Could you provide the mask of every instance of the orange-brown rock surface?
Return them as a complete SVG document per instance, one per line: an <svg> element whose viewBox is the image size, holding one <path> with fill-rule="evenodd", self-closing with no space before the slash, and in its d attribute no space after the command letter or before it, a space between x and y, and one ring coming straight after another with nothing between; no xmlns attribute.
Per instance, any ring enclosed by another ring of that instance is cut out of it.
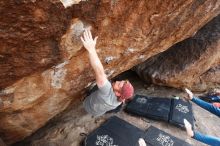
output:
<svg viewBox="0 0 220 146"><path fill-rule="evenodd" d="M97 47L98 53L107 73L110 78L144 61L152 56L164 51L172 45L193 35L200 28L214 17L220 13L220 2L217 0L208 0L204 1L192 0L156 0L145 1L119 0L115 1L109 0L98 0L84 1L69 7L65 9L61 2L57 0L31 1L22 0L18 1L14 0L4 0L0 2L0 39L1 44L0 53L0 84L1 90L0 94L1 102L0 109L1 113L0 120L0 136L8 144L13 143L31 134L46 123L50 119L65 109L75 98L79 98L81 93L88 84L95 80L88 60L87 53L82 47L79 37L85 28L91 27L94 33L99 36Z"/></svg>
<svg viewBox="0 0 220 146"><path fill-rule="evenodd" d="M204 91L213 88L220 87L220 26L220 15L204 26L201 30L198 31L196 35L179 43L176 44L166 51L151 58L135 68L140 77L146 81L152 83L179 88L187 87L197 91Z"/></svg>
<svg viewBox="0 0 220 146"><path fill-rule="evenodd" d="M6 146L6 145L2 140L0 137L0 146Z"/></svg>

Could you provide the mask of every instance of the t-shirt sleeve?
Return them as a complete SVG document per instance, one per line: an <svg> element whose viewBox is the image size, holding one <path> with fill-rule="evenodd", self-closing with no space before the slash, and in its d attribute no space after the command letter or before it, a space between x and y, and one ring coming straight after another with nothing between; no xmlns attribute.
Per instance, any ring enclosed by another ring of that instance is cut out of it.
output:
<svg viewBox="0 0 220 146"><path fill-rule="evenodd" d="M106 80L105 84L103 84L105 85L99 88L99 93L103 95L106 95L110 93L112 89L112 85L111 85L110 81Z"/></svg>

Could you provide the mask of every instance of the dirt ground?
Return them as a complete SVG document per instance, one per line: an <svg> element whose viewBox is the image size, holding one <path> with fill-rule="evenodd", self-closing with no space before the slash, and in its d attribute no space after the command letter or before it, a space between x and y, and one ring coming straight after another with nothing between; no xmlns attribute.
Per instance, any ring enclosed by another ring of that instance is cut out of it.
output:
<svg viewBox="0 0 220 146"><path fill-rule="evenodd" d="M68 109L64 112L58 115L35 133L21 142L14 144L16 146L27 146L31 145L36 146L79 146L84 137L83 133L87 134L94 130L111 116L115 115L140 128L145 130L151 125L156 127L193 145L198 146L202 146L205 145L187 136L185 131L180 129L165 122L157 121L149 119L132 116L124 112L123 110L117 113L106 114L100 117L95 118L85 113L81 101L77 101ZM182 97L186 94L180 90L172 88L158 86L152 85L145 85L133 72L129 72L121 75L117 78L125 79L129 79L135 87L135 94L151 96L164 97L170 97L177 96ZM220 118L210 113L199 107L193 103L193 110L195 118L195 129L202 133L220 137Z"/></svg>

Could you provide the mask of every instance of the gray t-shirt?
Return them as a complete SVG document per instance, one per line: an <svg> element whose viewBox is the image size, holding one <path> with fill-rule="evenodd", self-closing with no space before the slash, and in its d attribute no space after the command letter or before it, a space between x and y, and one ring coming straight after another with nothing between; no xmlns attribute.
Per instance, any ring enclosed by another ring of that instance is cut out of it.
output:
<svg viewBox="0 0 220 146"><path fill-rule="evenodd" d="M106 112L114 109L119 106L122 102L120 102L118 101L116 96L113 90L111 83L108 81L107 80L103 87L100 88L87 97L86 98L83 103L83 105L86 111L94 116L100 116L102 115Z"/></svg>

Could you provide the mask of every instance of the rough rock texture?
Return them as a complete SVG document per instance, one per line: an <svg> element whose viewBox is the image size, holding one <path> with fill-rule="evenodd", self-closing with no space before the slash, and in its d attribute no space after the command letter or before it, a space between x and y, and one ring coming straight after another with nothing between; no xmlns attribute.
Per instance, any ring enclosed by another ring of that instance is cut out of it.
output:
<svg viewBox="0 0 220 146"><path fill-rule="evenodd" d="M62 6L60 1L49 0L41 1L12 0L8 1L5 0L0 2L1 9L0 24L0 39L1 37L0 60L0 85L2 89L0 93L1 102L0 131L0 137L7 143L13 143L29 135L45 124L47 121L65 109L71 101L81 96L80 94L88 84L94 81L94 77L88 59L87 53L78 41L82 31L87 27L91 27L94 33L99 36L97 47L97 51L109 77L111 78L156 54L165 50L172 45L192 35L207 22L220 13L220 1L216 0L156 0L145 1L121 0L114 1L110 0L98 0L84 1L66 9Z"/></svg>
<svg viewBox="0 0 220 146"><path fill-rule="evenodd" d="M20 1L12 0L5 0L0 2L0 44L1 44L0 49L0 89L4 88L18 80L35 72L40 72L46 69L59 62L60 58L61 60L58 44L61 37L66 30L67 24L69 22L68 18L65 13L64 8L60 2L52 0L51 1L34 1L18 0ZM57 14L62 11L62 13Z"/></svg>
<svg viewBox="0 0 220 146"><path fill-rule="evenodd" d="M151 58L135 68L140 77L149 82L161 85L170 86L178 88L187 87L193 90L202 91L212 88L220 87L220 25L220 15L219 15L201 29L195 36L176 44L166 51Z"/></svg>
<svg viewBox="0 0 220 146"><path fill-rule="evenodd" d="M0 137L0 146L6 146L6 145L2 140Z"/></svg>

